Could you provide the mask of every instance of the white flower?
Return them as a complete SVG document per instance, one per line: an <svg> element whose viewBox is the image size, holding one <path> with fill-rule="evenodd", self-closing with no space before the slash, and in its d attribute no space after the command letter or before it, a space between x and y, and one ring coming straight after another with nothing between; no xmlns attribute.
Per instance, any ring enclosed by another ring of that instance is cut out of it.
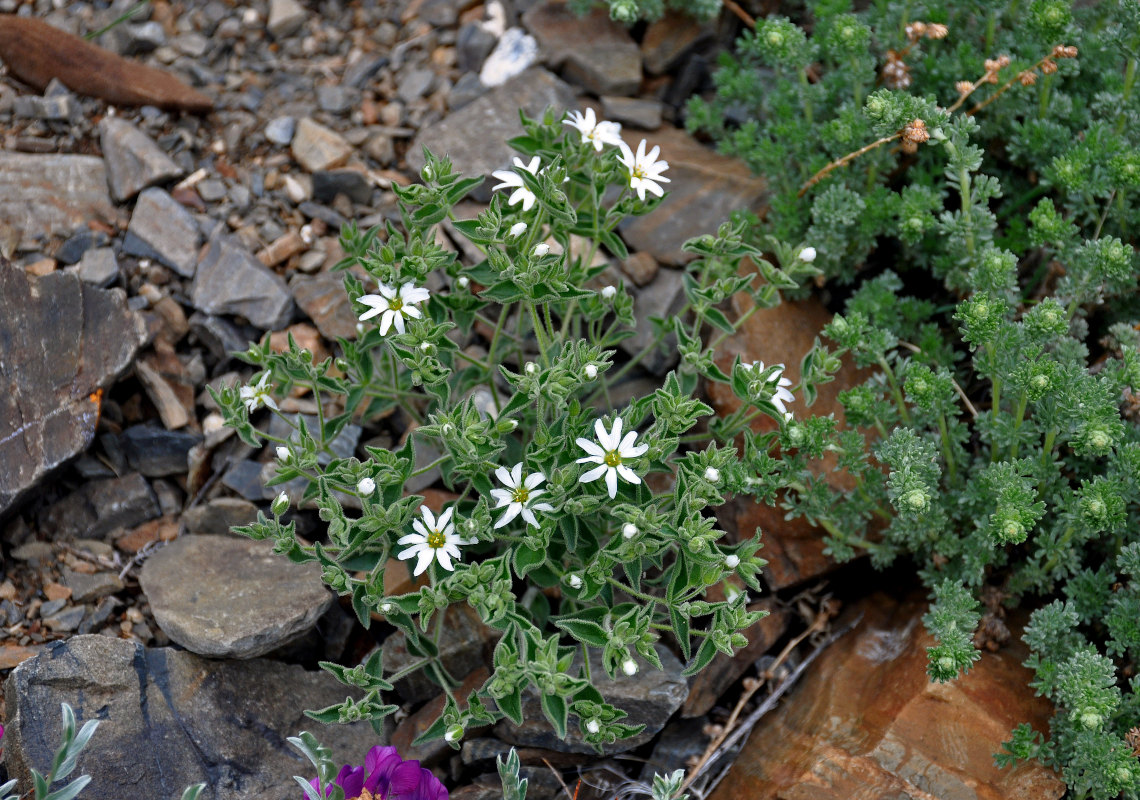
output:
<svg viewBox="0 0 1140 800"><path fill-rule="evenodd" d="M437 560L442 567L449 571L453 570L452 558L457 560L461 557L458 546L471 543L455 534L452 519L454 506L450 507L440 515L438 521L427 506L421 506L422 521L418 519L412 521L415 533L405 535L398 540L399 545L412 545L398 554L399 560L406 560L414 557L418 558L413 574L418 577L427 570L433 559Z"/></svg>
<svg viewBox="0 0 1140 800"><path fill-rule="evenodd" d="M794 396L787 387L792 386L792 382L783 376L784 364L776 364L779 369L767 383L767 389L772 392L771 401L786 420L792 419L793 414L787 410L785 403L795 402ZM743 368L760 372L765 370L764 362L758 361L749 364L742 364Z"/></svg>
<svg viewBox="0 0 1140 800"><path fill-rule="evenodd" d="M491 494L497 501L496 509L506 507L506 511L494 525L495 529L503 527L520 514L529 525L539 527L539 523L534 515L533 510L548 512L554 510L553 506L544 502L534 504L533 500L546 492L535 488L546 479L542 473L536 472L523 477L523 465L520 461L509 471L503 467L498 467L495 471L496 477L507 489L492 489Z"/></svg>
<svg viewBox="0 0 1140 800"><path fill-rule="evenodd" d="M470 280L468 276L463 275L458 277L457 281L457 285L461 288L466 288L469 286Z"/></svg>
<svg viewBox="0 0 1140 800"><path fill-rule="evenodd" d="M569 119L564 119L563 124L577 129L581 134L581 141L585 143L590 142L598 153L602 151L604 143L619 146L623 144L621 137L621 124L608 121L597 121L593 108L587 108L585 114L575 111L568 112Z"/></svg>
<svg viewBox="0 0 1140 800"><path fill-rule="evenodd" d="M541 243L534 247L533 254L536 257L541 257L549 254L550 250L549 244Z"/></svg>
<svg viewBox="0 0 1140 800"><path fill-rule="evenodd" d="M624 673L628 676L634 676L638 671L638 667L636 663L633 659L626 659L621 665Z"/></svg>
<svg viewBox="0 0 1140 800"><path fill-rule="evenodd" d="M516 238L522 235L527 229L529 225L525 222L517 222L509 229L508 236L511 238Z"/></svg>
<svg viewBox="0 0 1140 800"><path fill-rule="evenodd" d="M527 188L521 176L515 170L496 170L491 175L503 182L491 188L495 190L510 188L514 189L508 200L508 205L515 205L521 201L523 211L530 211L537 199L534 193ZM520 158L514 157L513 161L515 169L522 169L532 174L538 174L540 159L536 155L528 164L524 164Z"/></svg>
<svg viewBox="0 0 1140 800"><path fill-rule="evenodd" d="M358 318L363 321L382 314L379 329L381 336L385 335L393 325L399 334L405 333L404 318L420 319L423 313L414 305L427 300L430 295L427 289L415 287L413 283L407 281L398 290L393 286L381 283L378 290L380 294L363 295L356 301L371 307Z"/></svg>
<svg viewBox="0 0 1140 800"><path fill-rule="evenodd" d="M587 364L584 370L587 379L592 380L596 378L598 373L597 367L593 364Z"/></svg>
<svg viewBox="0 0 1140 800"><path fill-rule="evenodd" d="M256 385L248 386L242 386L240 390L240 398L245 404L250 414L263 405L277 411L278 407L271 394L272 386L268 384L269 372L265 371Z"/></svg>
<svg viewBox="0 0 1140 800"><path fill-rule="evenodd" d="M637 526L632 523L625 523L622 528L622 534L625 539L629 540L636 536L639 532Z"/></svg>
<svg viewBox="0 0 1140 800"><path fill-rule="evenodd" d="M591 719L587 721L586 726L585 726L588 733L593 734L597 734L600 730L600 722L596 719Z"/></svg>
<svg viewBox="0 0 1140 800"><path fill-rule="evenodd" d="M659 197L663 196L663 189L657 184L671 181L660 174L669 167L668 162L656 160L660 150L659 146L654 146L647 156L645 151L646 145L646 140L642 139L635 155L625 143L620 143L621 155L618 159L628 168L630 175L630 187L636 191L640 200L645 201L646 190Z"/></svg>
<svg viewBox="0 0 1140 800"><path fill-rule="evenodd" d="M613 285L607 285L600 290L600 294L603 299L612 300L616 296L617 290Z"/></svg>
<svg viewBox="0 0 1140 800"><path fill-rule="evenodd" d="M705 479L714 483L720 481L720 471L714 467L708 466L704 472Z"/></svg>
<svg viewBox="0 0 1140 800"><path fill-rule="evenodd" d="M724 564L729 569L734 569L739 566L740 562L740 558L735 554L731 554L725 557Z"/></svg>
<svg viewBox="0 0 1140 800"><path fill-rule="evenodd" d="M279 460L287 462L291 457L291 452L288 447L282 446L278 446L276 449L276 455Z"/></svg>
<svg viewBox="0 0 1140 800"><path fill-rule="evenodd" d="M817 252L815 248L810 246L804 248L799 252L798 256L800 260L810 263L815 260L817 256Z"/></svg>
<svg viewBox="0 0 1140 800"><path fill-rule="evenodd" d="M372 495L376 488L376 482L370 477L365 477L359 481L356 488L359 494L363 496L368 496Z"/></svg>
<svg viewBox="0 0 1140 800"><path fill-rule="evenodd" d="M567 579L567 582L570 587L574 589L578 589L582 587L583 582L580 576L576 574L570 574Z"/></svg>
<svg viewBox="0 0 1140 800"><path fill-rule="evenodd" d="M575 442L590 455L577 459L577 463L594 463L600 465L579 476L579 482L588 482L604 477L610 498L616 498L619 473L626 482L641 484L641 479L623 463L625 459L635 458L644 454L648 449L648 444L635 445L637 431L630 431L622 438L622 418L616 417L611 430L608 434L599 418L595 423L595 432L598 443L580 437Z"/></svg>

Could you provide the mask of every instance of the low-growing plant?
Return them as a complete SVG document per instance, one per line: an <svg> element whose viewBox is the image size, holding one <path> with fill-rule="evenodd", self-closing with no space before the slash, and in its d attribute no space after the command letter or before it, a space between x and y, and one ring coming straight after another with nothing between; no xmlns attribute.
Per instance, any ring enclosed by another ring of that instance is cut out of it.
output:
<svg viewBox="0 0 1140 800"><path fill-rule="evenodd" d="M563 124L549 111L541 123L522 117L525 134L511 142L523 154L512 171L495 172L501 191L477 219L455 220L454 207L482 179L457 176L448 161L427 153L422 184L396 189L403 225L344 232L344 282L361 322L356 340L339 339L342 356L319 363L294 343L278 354L265 341L240 356L261 371L255 382L214 393L217 404L245 442L276 447L274 485L292 485L255 524L238 529L298 562L319 561L326 584L350 600L363 626L379 617L400 630L415 661L394 673L385 672L379 651L357 667L322 666L365 695L309 714L322 722L380 721L396 709L381 694L410 672L421 669L447 691L444 712L420 739L444 738L456 748L466 728L506 719L522 723L524 689L537 691L545 717L559 736L567 736L572 714L585 741L599 747L640 732L594 687L599 674L632 676L645 665L661 668L656 642L667 634L687 661L685 675L746 644L745 633L761 616L738 583L759 591L759 535L727 543L709 511L756 479L748 461L758 446L709 445L697 426L713 410L695 395L701 378L731 382L746 404L736 415L711 423L728 441L760 413L786 425L781 365L738 365L729 377L713 362L714 347L741 324L717 308L736 293L748 294L754 309L779 303L779 292L816 273L800 249L775 242L775 264L741 241L740 228L729 226L685 245L696 256L685 276L686 309L653 321L653 344L617 365L615 345L634 333L633 299L621 282L606 282L608 258L629 256L615 229L623 220L655 209L668 165L643 140L636 152L619 139L620 127L576 112ZM449 605L466 602L499 635L489 679L462 702L438 652ZM331 445L348 422L385 417L406 436L396 449L367 446L365 459L336 456ZM652 391L617 404L613 399L627 374L664 345L679 352L680 364ZM327 526L327 541L305 545L284 515L293 502L315 507ZM392 557L406 560L413 577L426 576L428 585L400 596L386 596L383 582ZM433 514L406 483L434 471L454 497ZM275 399L303 387L313 393L315 420L282 414ZM249 415L264 404L289 426L285 437L254 428ZM480 256L469 264L439 241L443 221ZM739 275L743 259L753 258L760 277Z"/></svg>

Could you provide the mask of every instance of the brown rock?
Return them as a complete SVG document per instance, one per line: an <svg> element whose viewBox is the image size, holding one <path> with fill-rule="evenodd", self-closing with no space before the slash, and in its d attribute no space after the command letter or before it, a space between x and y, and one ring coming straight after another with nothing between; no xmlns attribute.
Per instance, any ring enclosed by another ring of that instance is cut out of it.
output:
<svg viewBox="0 0 1140 800"><path fill-rule="evenodd" d="M1064 786L1054 773L1036 763L1025 763L1011 770L996 768L992 758L1015 725L1026 721L1039 730L1046 729L1052 712L1050 704L1029 689L1030 671L1020 665L1028 654L1021 642L995 655L985 655L964 678L945 684L931 683L925 674L925 647L933 643L920 622L926 605L921 600L900 605L885 595L876 595L861 603L864 621L825 652L778 709L761 720L711 800L867 800L889 798L929 800L1055 800L1064 794Z"/></svg>
<svg viewBox="0 0 1140 800"><path fill-rule="evenodd" d="M440 693L415 712L402 721L393 733L390 744L396 746L402 758L419 760L423 766L429 767L443 760L444 756L452 750L442 738L419 746L413 746L412 742L429 728L442 713L446 699L444 694ZM466 709L468 696L486 682L490 673L486 667L480 667L467 675L462 684L455 692L460 709Z"/></svg>
<svg viewBox="0 0 1140 800"><path fill-rule="evenodd" d="M0 230L3 234L4 243L0 250L9 255L15 250L38 250L51 240L67 237L95 222L108 223L116 221L118 215L108 192L107 175L103 160L91 156L0 152Z"/></svg>
<svg viewBox="0 0 1140 800"><path fill-rule="evenodd" d="M658 273L659 266L655 258L647 252L632 253L622 264L622 270L639 287L647 286Z"/></svg>
<svg viewBox="0 0 1140 800"><path fill-rule="evenodd" d="M676 65L682 57L699 43L712 37L711 26L695 24L693 19L689 15L679 11L668 11L662 18L650 24L646 30L640 47L646 71L655 75L663 74Z"/></svg>
<svg viewBox="0 0 1140 800"><path fill-rule="evenodd" d="M767 182L752 175L744 162L714 152L680 130L666 126L647 137L649 146L661 146L660 158L669 163L669 169L664 174L671 182L662 186L669 193L658 210L648 215L629 219L620 228L630 250L647 251L665 264L687 263L693 256L682 251L681 247L689 238L714 232L736 209L745 208L758 212L763 208ZM627 137L629 145L636 149L638 139Z"/></svg>
<svg viewBox="0 0 1140 800"><path fill-rule="evenodd" d="M148 396L155 405L165 427L169 430L175 430L189 424L191 416L175 391L159 371L149 364L147 359L141 359L135 365L136 373Z"/></svg>
<svg viewBox="0 0 1140 800"><path fill-rule="evenodd" d="M351 146L340 135L328 128L306 117L299 121L291 145L293 156L302 167L310 172L325 170L341 165L346 162L353 152Z"/></svg>
<svg viewBox="0 0 1140 800"><path fill-rule="evenodd" d="M48 582L43 585L43 594L49 601L53 601L63 599L69 599L72 592L70 588L61 584L53 582Z"/></svg>
<svg viewBox="0 0 1140 800"><path fill-rule="evenodd" d="M306 250L308 246L298 233L294 231L289 231L258 252L256 257L267 267L272 267L287 260L293 256Z"/></svg>
<svg viewBox="0 0 1140 800"><path fill-rule="evenodd" d="M116 538L115 545L119 550L130 553L137 552L153 542L168 542L177 538L179 529L177 521L172 517L166 516L145 523Z"/></svg>
<svg viewBox="0 0 1140 800"><path fill-rule="evenodd" d="M42 277L55 271L57 264L54 258L43 258L25 266L26 273L38 277Z"/></svg>
<svg viewBox="0 0 1140 800"><path fill-rule="evenodd" d="M193 113L206 113L213 109L213 101L168 73L121 57L37 19L0 14L0 56L13 76L41 91L56 78L77 94L100 98L114 105L132 106L153 105L164 109L183 110Z"/></svg>
<svg viewBox="0 0 1140 800"><path fill-rule="evenodd" d="M329 356L318 329L309 323L297 323L284 330L272 332L270 336L270 346L273 351L279 353L287 351L289 347L289 336L291 335L297 346L303 350L307 350L313 354L314 363L319 363Z"/></svg>
<svg viewBox="0 0 1140 800"><path fill-rule="evenodd" d="M732 686L756 660L763 656L782 635L788 626L789 614L785 609L778 608L773 601L767 600L750 607L750 610L767 610L772 613L744 632L750 643L731 657L721 653L701 672L690 678L690 692L681 710L681 716L685 718L699 717L709 712L726 690Z"/></svg>
<svg viewBox="0 0 1140 800"><path fill-rule="evenodd" d="M331 341L339 337L355 339L357 318L354 314L351 304L343 284L343 277L338 273L325 272L312 276L299 275L292 280L290 287L295 302L314 323L323 335Z"/></svg>
<svg viewBox="0 0 1140 800"><path fill-rule="evenodd" d="M43 649L42 646L32 647L24 647L11 644L0 645L0 670L7 670L12 669L27 660L35 656Z"/></svg>

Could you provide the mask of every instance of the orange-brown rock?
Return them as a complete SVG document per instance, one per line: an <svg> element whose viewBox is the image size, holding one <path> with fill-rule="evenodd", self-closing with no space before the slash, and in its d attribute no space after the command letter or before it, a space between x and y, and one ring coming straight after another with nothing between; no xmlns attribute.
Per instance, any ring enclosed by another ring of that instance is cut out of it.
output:
<svg viewBox="0 0 1140 800"><path fill-rule="evenodd" d="M213 100L168 73L121 57L78 37L58 29L41 20L0 14L0 57L14 77L42 91L54 77L76 93L102 99L115 105L130 106L153 105L164 109L206 113L213 109Z"/></svg>
<svg viewBox="0 0 1140 800"><path fill-rule="evenodd" d="M933 643L920 622L925 605L920 599L902 605L883 595L872 596L859 606L866 616L857 628L830 646L776 710L761 720L711 800L879 800L883 798L918 800L1057 800L1065 791L1056 774L1034 762L999 770L992 759L1017 723L1028 722L1038 729L1046 729L1052 708L1027 686L1032 674L1020 664L1028 654L1020 643L993 655L986 654L966 676L947 684L930 683L925 673L925 648Z"/></svg>

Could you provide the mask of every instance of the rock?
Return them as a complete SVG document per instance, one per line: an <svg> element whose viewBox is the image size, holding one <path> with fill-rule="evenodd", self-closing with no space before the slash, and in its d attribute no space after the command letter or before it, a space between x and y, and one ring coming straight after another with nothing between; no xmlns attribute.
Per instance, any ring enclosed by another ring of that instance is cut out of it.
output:
<svg viewBox="0 0 1140 800"><path fill-rule="evenodd" d="M157 368L149 363L149 359L144 356L135 363L135 373L150 399L154 403L165 429L176 430L189 424L191 416L175 388Z"/></svg>
<svg viewBox="0 0 1140 800"><path fill-rule="evenodd" d="M100 247L85 251L78 265L78 273L81 280L94 286L105 287L111 284L119 274L119 267L112 248L108 247Z"/></svg>
<svg viewBox="0 0 1140 800"><path fill-rule="evenodd" d="M621 265L623 272L639 287L643 287L651 283L658 273L659 266L655 258L649 253L642 251L630 255Z"/></svg>
<svg viewBox="0 0 1140 800"><path fill-rule="evenodd" d="M46 562L54 558L54 552L50 544L46 542L36 541L31 541L14 548L11 552L12 558L18 561L25 562Z"/></svg>
<svg viewBox="0 0 1140 800"><path fill-rule="evenodd" d="M1033 674L1020 664L1029 654L1019 642L997 654L985 654L967 675L944 685L928 681L925 648L933 643L920 622L926 603L919 601L902 604L879 593L859 604L865 617L858 627L827 649L778 708L761 719L722 783L711 795L711 800L774 800L787 797L836 798L935 798L942 800L1054 800L1064 795L1064 786L1053 772L1033 761L1004 771L993 764L993 757L1016 725L1028 721L1036 730L1048 730L1052 707L1028 687Z"/></svg>
<svg viewBox="0 0 1140 800"><path fill-rule="evenodd" d="M289 116L283 116L272 119L265 127L264 132L265 137L272 143L285 146L290 144L294 135L296 128L296 122L294 118Z"/></svg>
<svg viewBox="0 0 1140 800"><path fill-rule="evenodd" d="M93 248L106 246L111 242L107 234L102 231L85 229L78 231L66 240L55 253L56 260L62 264L69 265L75 264L81 260L84 254Z"/></svg>
<svg viewBox="0 0 1140 800"><path fill-rule="evenodd" d="M296 564L274 553L272 542L207 535L186 535L172 542L145 562L139 580L159 626L171 639L191 651L206 656L249 659L268 652L309 630L333 601L333 596L322 582L319 564ZM191 582L184 579L187 574L195 576Z"/></svg>
<svg viewBox="0 0 1140 800"><path fill-rule="evenodd" d="M657 643L656 650L664 668L660 671L641 662L642 671L633 677L621 674L616 678L610 678L603 669L601 650L589 649L593 684L607 702L629 713L623 722L634 725L645 724L646 728L637 736L605 746L605 753L610 755L627 751L651 740L683 703L688 693L688 686L681 674L683 666L663 644ZM558 738L543 714L540 697L532 686L523 692L523 726L516 726L508 720L500 721L495 730L500 739L516 745L545 748L561 752L594 753L595 749L584 741L576 717L571 717L566 741ZM579 651L569 672L576 675L583 665Z"/></svg>
<svg viewBox="0 0 1140 800"><path fill-rule="evenodd" d="M604 118L621 123L624 126L650 131L658 129L662 123L662 105L658 100L610 96L601 97Z"/></svg>
<svg viewBox="0 0 1140 800"><path fill-rule="evenodd" d="M0 670L7 670L12 669L27 660L34 657L43 649L42 646L28 647L24 647L13 644L4 644L0 646Z"/></svg>
<svg viewBox="0 0 1140 800"><path fill-rule="evenodd" d="M61 122L71 122L82 116L82 112L74 97L69 94L55 97L19 96L15 98L12 111L15 116L21 118Z"/></svg>
<svg viewBox="0 0 1140 800"><path fill-rule="evenodd" d="M243 316L259 328L267 330L281 328L288 324L293 312L292 298L282 279L267 269L245 249L237 237L218 233L210 240L207 250L199 262L191 293L191 301L198 310L210 314L230 314Z"/></svg>
<svg viewBox="0 0 1140 800"><path fill-rule="evenodd" d="M22 662L6 682L5 758L11 776L20 778L23 791L31 792L30 769L47 770L58 740L60 703L69 702L80 721L96 718L103 722L79 759L76 774L90 774L93 780L82 795L88 800L113 800L134 795L159 798L178 795L184 786L205 781L201 800L263 800L299 795L293 774L307 775L308 764L284 739L314 726L301 709L324 707L344 700L345 689L326 673L260 659L242 662L210 660L170 648L148 649L129 641L91 634L48 645L38 657ZM357 762L378 739L368 723L322 727L318 735L339 762Z"/></svg>
<svg viewBox="0 0 1140 800"><path fill-rule="evenodd" d="M713 152L677 128L665 127L652 135L649 145L660 145L661 157L670 164L665 174L672 181L664 187L668 194L657 211L649 215L630 219L619 228L631 250L647 251L664 264L683 264L694 257L680 250L685 241L695 236L714 233L733 211L743 208L759 212L763 207L766 190L766 181L753 177L744 162ZM631 146L637 148L633 137L626 137Z"/></svg>
<svg viewBox="0 0 1140 800"><path fill-rule="evenodd" d="M486 92L488 87L483 84L476 73L470 72L462 75L452 88L447 98L449 109L453 111L471 103ZM392 156L386 160L391 161ZM387 146L391 149L391 143Z"/></svg>
<svg viewBox="0 0 1140 800"><path fill-rule="evenodd" d="M258 507L250 502L241 498L219 497L211 500L204 504L188 509L181 517L188 533L196 533L228 535L232 527L248 524L256 520Z"/></svg>
<svg viewBox="0 0 1140 800"><path fill-rule="evenodd" d="M538 46L536 40L519 28L511 28L506 31L483 62L479 72L480 84L489 87L499 86L528 69L535 63L538 57Z"/></svg>
<svg viewBox="0 0 1140 800"><path fill-rule="evenodd" d="M166 37L162 25L154 20L137 24L126 24L112 30L112 33L122 30L122 38L119 52L124 55L132 55L149 53L166 44Z"/></svg>
<svg viewBox="0 0 1140 800"><path fill-rule="evenodd" d="M75 273L59 272L37 279L30 279L19 269L0 259L0 324L0 374L5 389L0 396L0 514L10 508L29 489L52 470L87 448L93 439L101 407L101 391L126 370L147 336L143 319L126 308L123 292L98 289L83 283Z"/></svg>
<svg viewBox="0 0 1140 800"><path fill-rule="evenodd" d="M40 19L6 14L0 16L0 58L13 76L41 91L55 78L77 94L100 98L114 105L129 106L154 106L164 109L204 113L212 111L213 101L168 73L121 57L55 27Z"/></svg>
<svg viewBox="0 0 1140 800"><path fill-rule="evenodd" d="M465 73L478 73L484 62L496 44L496 37L479 23L469 22L460 27L456 37L456 54L457 64L460 70Z"/></svg>
<svg viewBox="0 0 1140 800"><path fill-rule="evenodd" d="M131 473L123 477L90 482L82 490L94 512L95 520L82 535L88 538L99 538L116 529L134 526L159 516L160 512L155 495L146 480L139 473Z"/></svg>
<svg viewBox="0 0 1140 800"><path fill-rule="evenodd" d="M439 647L442 664L451 676L465 676L490 665L494 644L500 633L483 624L476 612L467 605L455 604L447 608L442 637ZM397 692L409 703L418 703L437 696L440 690L438 685L432 682L419 669L394 684ZM402 631L397 631L383 641L383 662L387 671L394 672L417 661L420 657L409 654L405 637Z"/></svg>
<svg viewBox="0 0 1140 800"><path fill-rule="evenodd" d="M113 197L120 202L128 200L145 188L183 175L184 171L149 137L129 122L117 117L105 116L99 127L108 180Z"/></svg>
<svg viewBox="0 0 1140 800"><path fill-rule="evenodd" d="M699 758L704 752L709 742L709 737L703 730L707 723L707 719L702 717L698 719L683 719L674 721L666 725L654 747L651 756L642 767L640 780L652 783L654 774L667 775L678 769L689 769L691 759Z"/></svg>
<svg viewBox="0 0 1140 800"><path fill-rule="evenodd" d="M634 292L634 311L636 323L634 336L622 340L619 345L627 354L638 355L651 346L655 336L649 317L667 318L677 312L685 303L683 271L673 269L664 269L659 271L655 279L643 289ZM641 363L644 368L657 375L664 375L678 360L675 334L670 333L652 353L645 356Z"/></svg>
<svg viewBox="0 0 1140 800"><path fill-rule="evenodd" d="M238 329L234 324L223 318L196 312L189 318L188 323L193 332L219 362L223 363L231 358L231 353L246 349L251 338Z"/></svg>
<svg viewBox="0 0 1140 800"><path fill-rule="evenodd" d="M202 440L202 436L185 432L172 431L150 424L130 426L121 436L122 448L132 469L148 477L158 477L181 474L187 471L187 457L190 449Z"/></svg>
<svg viewBox="0 0 1140 800"><path fill-rule="evenodd" d="M71 606L42 617L43 626L56 633L65 633L77 630L86 614L86 608L79 606Z"/></svg>
<svg viewBox="0 0 1140 800"><path fill-rule="evenodd" d="M270 34L276 39L286 38L298 32L307 20L308 12L297 0L269 0L267 28Z"/></svg>
<svg viewBox="0 0 1140 800"><path fill-rule="evenodd" d="M338 194L345 194L352 202L363 205L368 205L372 200L373 187L367 176L358 171L348 169L326 171L322 170L314 172L312 178L312 195L314 200L321 203L332 203Z"/></svg>
<svg viewBox="0 0 1140 800"><path fill-rule="evenodd" d="M442 121L420 131L407 152L408 166L417 173L425 164L421 150L426 147L439 157L449 156L456 171L466 176L490 176L491 172L510 164L513 153L506 140L523 133L518 121L518 111L521 107L529 116L540 116L548 105L560 109L576 106L574 92L564 83L542 68L532 68L447 116ZM486 181L473 192L474 199L485 202L489 199L491 182Z"/></svg>
<svg viewBox="0 0 1140 800"><path fill-rule="evenodd" d="M249 459L242 459L232 464L222 477L221 483L247 500L256 501L267 499L267 492L262 476L263 464ZM268 496L274 496L283 488L277 487Z"/></svg>
<svg viewBox="0 0 1140 800"><path fill-rule="evenodd" d="M335 132L305 116L298 122L291 143L291 150L296 161L308 172L331 169L345 163L353 152L351 145Z"/></svg>
<svg viewBox="0 0 1140 800"><path fill-rule="evenodd" d="M297 304L316 325L321 334L330 341L335 341L338 336L355 340L357 319L343 283L343 277L338 273L324 272L313 276L296 275L290 283L290 289Z"/></svg>
<svg viewBox="0 0 1140 800"><path fill-rule="evenodd" d="M676 66L682 58L698 45L711 39L714 33L711 26L695 24L691 16L682 12L670 10L660 19L650 24L647 28L640 47L646 72L656 75L664 74Z"/></svg>
<svg viewBox="0 0 1140 800"><path fill-rule="evenodd" d="M641 54L625 27L612 20L605 9L596 8L583 18L563 3L545 3L532 7L522 15L522 23L535 36L547 66L560 71L567 80L599 95L631 95L638 90L641 80Z"/></svg>
<svg viewBox="0 0 1140 800"><path fill-rule="evenodd" d="M768 610L769 615L744 632L749 641L748 645L735 653L734 657L719 652L710 664L698 674L689 678L689 693L681 710L681 717L686 718L701 717L708 713L727 690L762 656L782 637L789 623L789 613L769 599L750 606L750 610Z"/></svg>
<svg viewBox="0 0 1140 800"><path fill-rule="evenodd" d="M117 220L117 212L108 193L106 172L102 159L81 155L29 154L0 151L0 232L10 228L19 235L19 249L24 250L38 250L54 238L66 238L76 231L86 229L88 222L95 220L110 224Z"/></svg>
<svg viewBox="0 0 1140 800"><path fill-rule="evenodd" d="M196 189L201 199L206 202L216 202L221 200L226 197L227 193L226 187L224 182L220 180L211 178L203 180L196 185Z"/></svg>
<svg viewBox="0 0 1140 800"><path fill-rule="evenodd" d="M351 87L340 85L322 85L317 88L318 108L331 114L342 114L359 104L360 93Z"/></svg>
<svg viewBox="0 0 1140 800"><path fill-rule="evenodd" d="M138 552L154 542L166 542L173 541L179 534L179 527L176 521L171 517L161 517L161 518L149 521L131 530L115 539L115 546L120 550L131 553Z"/></svg>
<svg viewBox="0 0 1140 800"><path fill-rule="evenodd" d="M372 81L380 70L389 63L388 57L377 53L363 53L347 66L342 77L342 85L362 90Z"/></svg>
<svg viewBox="0 0 1140 800"><path fill-rule="evenodd" d="M430 767L444 760L444 757L452 752L450 747L442 738L417 746L412 742L427 730L443 712L447 695L440 693L398 724L392 735L391 744L396 747L404 760L419 760L424 767ZM480 667L464 678L461 686L454 691L461 710L465 710L468 705L466 701L470 693L482 687L491 675L486 667Z"/></svg>
<svg viewBox="0 0 1140 800"><path fill-rule="evenodd" d="M152 188L142 192L135 207L123 246L124 253L155 260L171 268L184 277L193 277L197 266L198 253L201 237L199 228L191 213L162 189Z"/></svg>
<svg viewBox="0 0 1140 800"><path fill-rule="evenodd" d="M87 603L118 592L123 589L123 583L117 574L109 572L100 572L92 574L87 574L65 569L63 575L64 584L70 589L73 602L80 603Z"/></svg>
<svg viewBox="0 0 1140 800"><path fill-rule="evenodd" d="M397 96L405 103L411 103L420 98L429 95L436 83L436 75L432 69L424 67L404 71L397 87Z"/></svg>

